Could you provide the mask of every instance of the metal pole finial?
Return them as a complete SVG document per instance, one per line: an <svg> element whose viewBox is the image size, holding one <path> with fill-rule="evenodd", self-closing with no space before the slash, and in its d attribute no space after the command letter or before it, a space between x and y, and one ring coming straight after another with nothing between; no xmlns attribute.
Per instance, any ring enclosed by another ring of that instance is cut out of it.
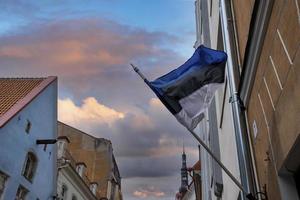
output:
<svg viewBox="0 0 300 200"><path fill-rule="evenodd" d="M148 82L148 81L144 75L142 74L138 68L139 67L137 67L131 63L130 64L136 73L146 82Z"/></svg>

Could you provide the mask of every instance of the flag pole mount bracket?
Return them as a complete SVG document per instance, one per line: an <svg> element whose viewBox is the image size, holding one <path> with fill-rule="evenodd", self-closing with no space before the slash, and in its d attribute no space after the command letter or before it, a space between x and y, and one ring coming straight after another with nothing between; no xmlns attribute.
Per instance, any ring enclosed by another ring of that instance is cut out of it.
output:
<svg viewBox="0 0 300 200"><path fill-rule="evenodd" d="M240 99L240 95L237 93L233 94L230 98L229 96L229 103L233 103L237 102L242 110L244 111L246 108L244 105L244 104L241 98Z"/></svg>

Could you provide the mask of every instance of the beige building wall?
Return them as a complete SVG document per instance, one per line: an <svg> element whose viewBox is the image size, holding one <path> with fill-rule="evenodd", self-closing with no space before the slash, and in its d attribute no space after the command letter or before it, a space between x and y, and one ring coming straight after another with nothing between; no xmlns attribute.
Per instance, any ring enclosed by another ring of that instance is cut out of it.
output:
<svg viewBox="0 0 300 200"><path fill-rule="evenodd" d="M113 160L113 151L111 142L109 140L102 138L96 138L85 133L79 130L59 122L58 125L58 132L59 136L67 136L70 141L68 149L74 158L78 161L83 162L88 166L86 170L86 175L89 180L98 184L97 191L97 197L106 197L110 200L112 198L111 191L115 189L109 186L109 182L112 178L113 171L116 164ZM121 194L121 189L117 191Z"/></svg>
<svg viewBox="0 0 300 200"><path fill-rule="evenodd" d="M300 25L299 0L274 0L271 14L258 65L254 84L251 93L249 104L247 108L248 122L255 155L255 160L258 173L259 184L262 191L266 190L269 199L298 199L298 197L292 176L293 172L300 166L295 155L293 155L300 147L298 143L300 131L300 47ZM248 32L254 1L246 1L234 0L234 9L236 20L236 26L239 45L239 51L242 61L244 57L246 43L248 39Z"/></svg>
<svg viewBox="0 0 300 200"><path fill-rule="evenodd" d="M253 8L255 0L234 0L232 1L233 7L233 13L236 20L234 22L236 26L236 32L238 36L237 40L240 59L240 63L243 63L245 52L247 42L248 38L250 23L252 15Z"/></svg>

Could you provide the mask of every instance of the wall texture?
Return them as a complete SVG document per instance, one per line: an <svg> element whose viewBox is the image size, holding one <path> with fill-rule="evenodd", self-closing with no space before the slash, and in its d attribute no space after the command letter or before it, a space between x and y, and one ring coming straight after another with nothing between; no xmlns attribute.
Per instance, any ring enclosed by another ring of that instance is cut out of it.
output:
<svg viewBox="0 0 300 200"><path fill-rule="evenodd" d="M55 139L57 136L57 83L56 81L52 83L20 112L8 122L5 126L0 129L0 170L9 175L4 193L4 199L14 199L17 191L17 189L20 184L30 191L27 195L28 199L35 199L46 200L51 199L50 197L56 194L56 145L48 145L46 150L44 152L44 145L36 145L36 139ZM32 183L23 177L22 174L23 165L28 151L32 151L37 156L38 160L37 168ZM24 131L28 120L31 122L31 128L29 134ZM47 179L45 176L47 173Z"/></svg>
<svg viewBox="0 0 300 200"><path fill-rule="evenodd" d="M251 135L254 144L256 164L257 166L260 185L262 188L266 187L270 199L286 199L279 186L280 182L278 176L285 172L285 163L288 156L300 133L300 93L298 88L300 87L300 34L299 7L299 1L295 0L275 0L273 7L272 12L262 50L248 108L248 116Z"/></svg>
<svg viewBox="0 0 300 200"><path fill-rule="evenodd" d="M65 124L58 122L58 132L60 136L67 136L71 142L68 145L68 149L72 156L79 162L84 162L87 166L86 175L90 181L98 183L97 191L98 195L97 197L107 197L109 194L108 189L108 181L111 180L114 167L113 152L112 145L110 141L102 138L96 138L85 133L77 129L71 127Z"/></svg>

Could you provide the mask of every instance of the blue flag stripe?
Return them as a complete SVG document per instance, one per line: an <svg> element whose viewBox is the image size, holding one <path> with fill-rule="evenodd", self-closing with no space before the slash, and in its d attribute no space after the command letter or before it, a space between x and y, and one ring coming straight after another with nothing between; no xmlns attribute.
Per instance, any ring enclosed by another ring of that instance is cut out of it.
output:
<svg viewBox="0 0 300 200"><path fill-rule="evenodd" d="M221 63L225 63L227 59L227 56L225 52L215 50L207 48L202 45L198 47L194 53L191 58L182 65L176 69L161 77L151 82L151 83L154 87L161 88L165 87L177 81L187 74L191 70L201 70L203 67L211 65L217 65Z"/></svg>
<svg viewBox="0 0 300 200"><path fill-rule="evenodd" d="M201 45L201 46L197 48L192 57L182 65L176 69L161 77L151 82L146 82L149 86L155 93L157 96L172 114L176 114L181 111L182 107L179 102L179 100L186 97L205 85L212 83L220 83L224 82L224 73L227 56L225 52L215 50L207 48Z"/></svg>

